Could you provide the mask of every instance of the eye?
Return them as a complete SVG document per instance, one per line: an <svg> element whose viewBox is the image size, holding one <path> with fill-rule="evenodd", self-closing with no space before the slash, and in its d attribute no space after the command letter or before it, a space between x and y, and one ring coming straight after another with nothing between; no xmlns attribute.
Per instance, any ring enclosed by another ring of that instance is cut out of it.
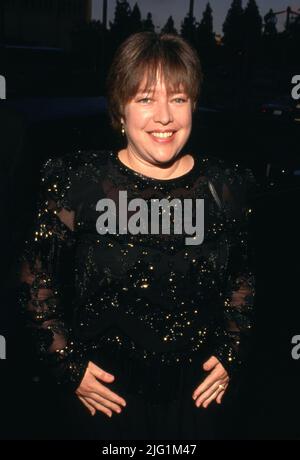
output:
<svg viewBox="0 0 300 460"><path fill-rule="evenodd" d="M175 98L174 101L178 102L180 104L184 103L188 100L187 99L183 98Z"/></svg>
<svg viewBox="0 0 300 460"><path fill-rule="evenodd" d="M139 99L138 102L144 103L148 103L145 101L151 101L151 99L149 98L141 98L143 99Z"/></svg>

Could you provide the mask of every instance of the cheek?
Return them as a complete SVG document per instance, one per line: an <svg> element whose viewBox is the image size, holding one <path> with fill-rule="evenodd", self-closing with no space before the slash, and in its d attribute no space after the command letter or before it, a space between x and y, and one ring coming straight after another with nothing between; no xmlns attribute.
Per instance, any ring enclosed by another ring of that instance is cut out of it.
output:
<svg viewBox="0 0 300 460"><path fill-rule="evenodd" d="M176 117L178 122L181 124L182 128L184 128L188 130L191 129L192 123L192 111L189 109L185 110L182 110L182 111L178 113L177 117Z"/></svg>
<svg viewBox="0 0 300 460"><path fill-rule="evenodd" d="M188 114L181 118L181 126L185 133L190 133L192 129L192 117Z"/></svg>
<svg viewBox="0 0 300 460"><path fill-rule="evenodd" d="M135 108L130 108L127 112L126 117L128 128L133 130L136 129L140 129L146 126L146 125L149 121L151 118L151 114L149 109L145 108L139 108L141 109Z"/></svg>

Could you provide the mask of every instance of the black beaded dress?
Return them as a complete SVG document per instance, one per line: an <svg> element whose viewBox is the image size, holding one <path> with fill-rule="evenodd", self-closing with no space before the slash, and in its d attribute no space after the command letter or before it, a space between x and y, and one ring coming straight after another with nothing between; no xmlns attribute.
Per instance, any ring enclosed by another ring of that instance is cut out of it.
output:
<svg viewBox="0 0 300 460"><path fill-rule="evenodd" d="M217 356L232 378L245 359L250 341L253 318L254 284L248 230L250 212L247 197L254 183L251 171L202 154L194 155L194 167L181 177L161 180L148 177L131 169L121 162L115 150L79 151L46 162L42 169L40 198L32 236L27 239L21 260L20 281L20 299L30 333L39 357L47 366L50 376L64 388L73 393L80 383L90 360L115 376L114 382L108 386L126 400L127 404L121 415L113 414L111 419L99 411L94 418L86 412L88 430L92 439L209 439L207 418L203 418L204 409L195 408L192 393L205 376L202 365L212 355ZM98 200L109 199L115 204L117 217L120 191L127 191L127 201L140 197L146 202L166 198L170 201L204 199L204 241L200 244L186 244L187 233L125 233L117 223L115 233L100 234L96 223L100 214L97 207Z"/></svg>

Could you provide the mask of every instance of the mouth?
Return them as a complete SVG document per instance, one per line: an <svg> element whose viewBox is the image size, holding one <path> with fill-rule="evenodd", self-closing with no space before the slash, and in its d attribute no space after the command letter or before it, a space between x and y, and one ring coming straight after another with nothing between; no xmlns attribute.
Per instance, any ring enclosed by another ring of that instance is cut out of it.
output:
<svg viewBox="0 0 300 460"><path fill-rule="evenodd" d="M152 132L148 132L148 133L155 142L164 143L170 142L174 139L176 132L177 131L172 131L158 132L154 131Z"/></svg>

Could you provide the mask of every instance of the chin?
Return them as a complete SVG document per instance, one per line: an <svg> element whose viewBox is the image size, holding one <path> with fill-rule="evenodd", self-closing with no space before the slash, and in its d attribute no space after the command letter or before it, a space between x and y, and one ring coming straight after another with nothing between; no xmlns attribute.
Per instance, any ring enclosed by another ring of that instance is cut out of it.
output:
<svg viewBox="0 0 300 460"><path fill-rule="evenodd" d="M175 151L169 152L165 151L159 152L155 152L155 154L150 156L153 158L154 162L155 161L162 164L167 163L173 160L177 157L178 153L178 152L176 149Z"/></svg>

